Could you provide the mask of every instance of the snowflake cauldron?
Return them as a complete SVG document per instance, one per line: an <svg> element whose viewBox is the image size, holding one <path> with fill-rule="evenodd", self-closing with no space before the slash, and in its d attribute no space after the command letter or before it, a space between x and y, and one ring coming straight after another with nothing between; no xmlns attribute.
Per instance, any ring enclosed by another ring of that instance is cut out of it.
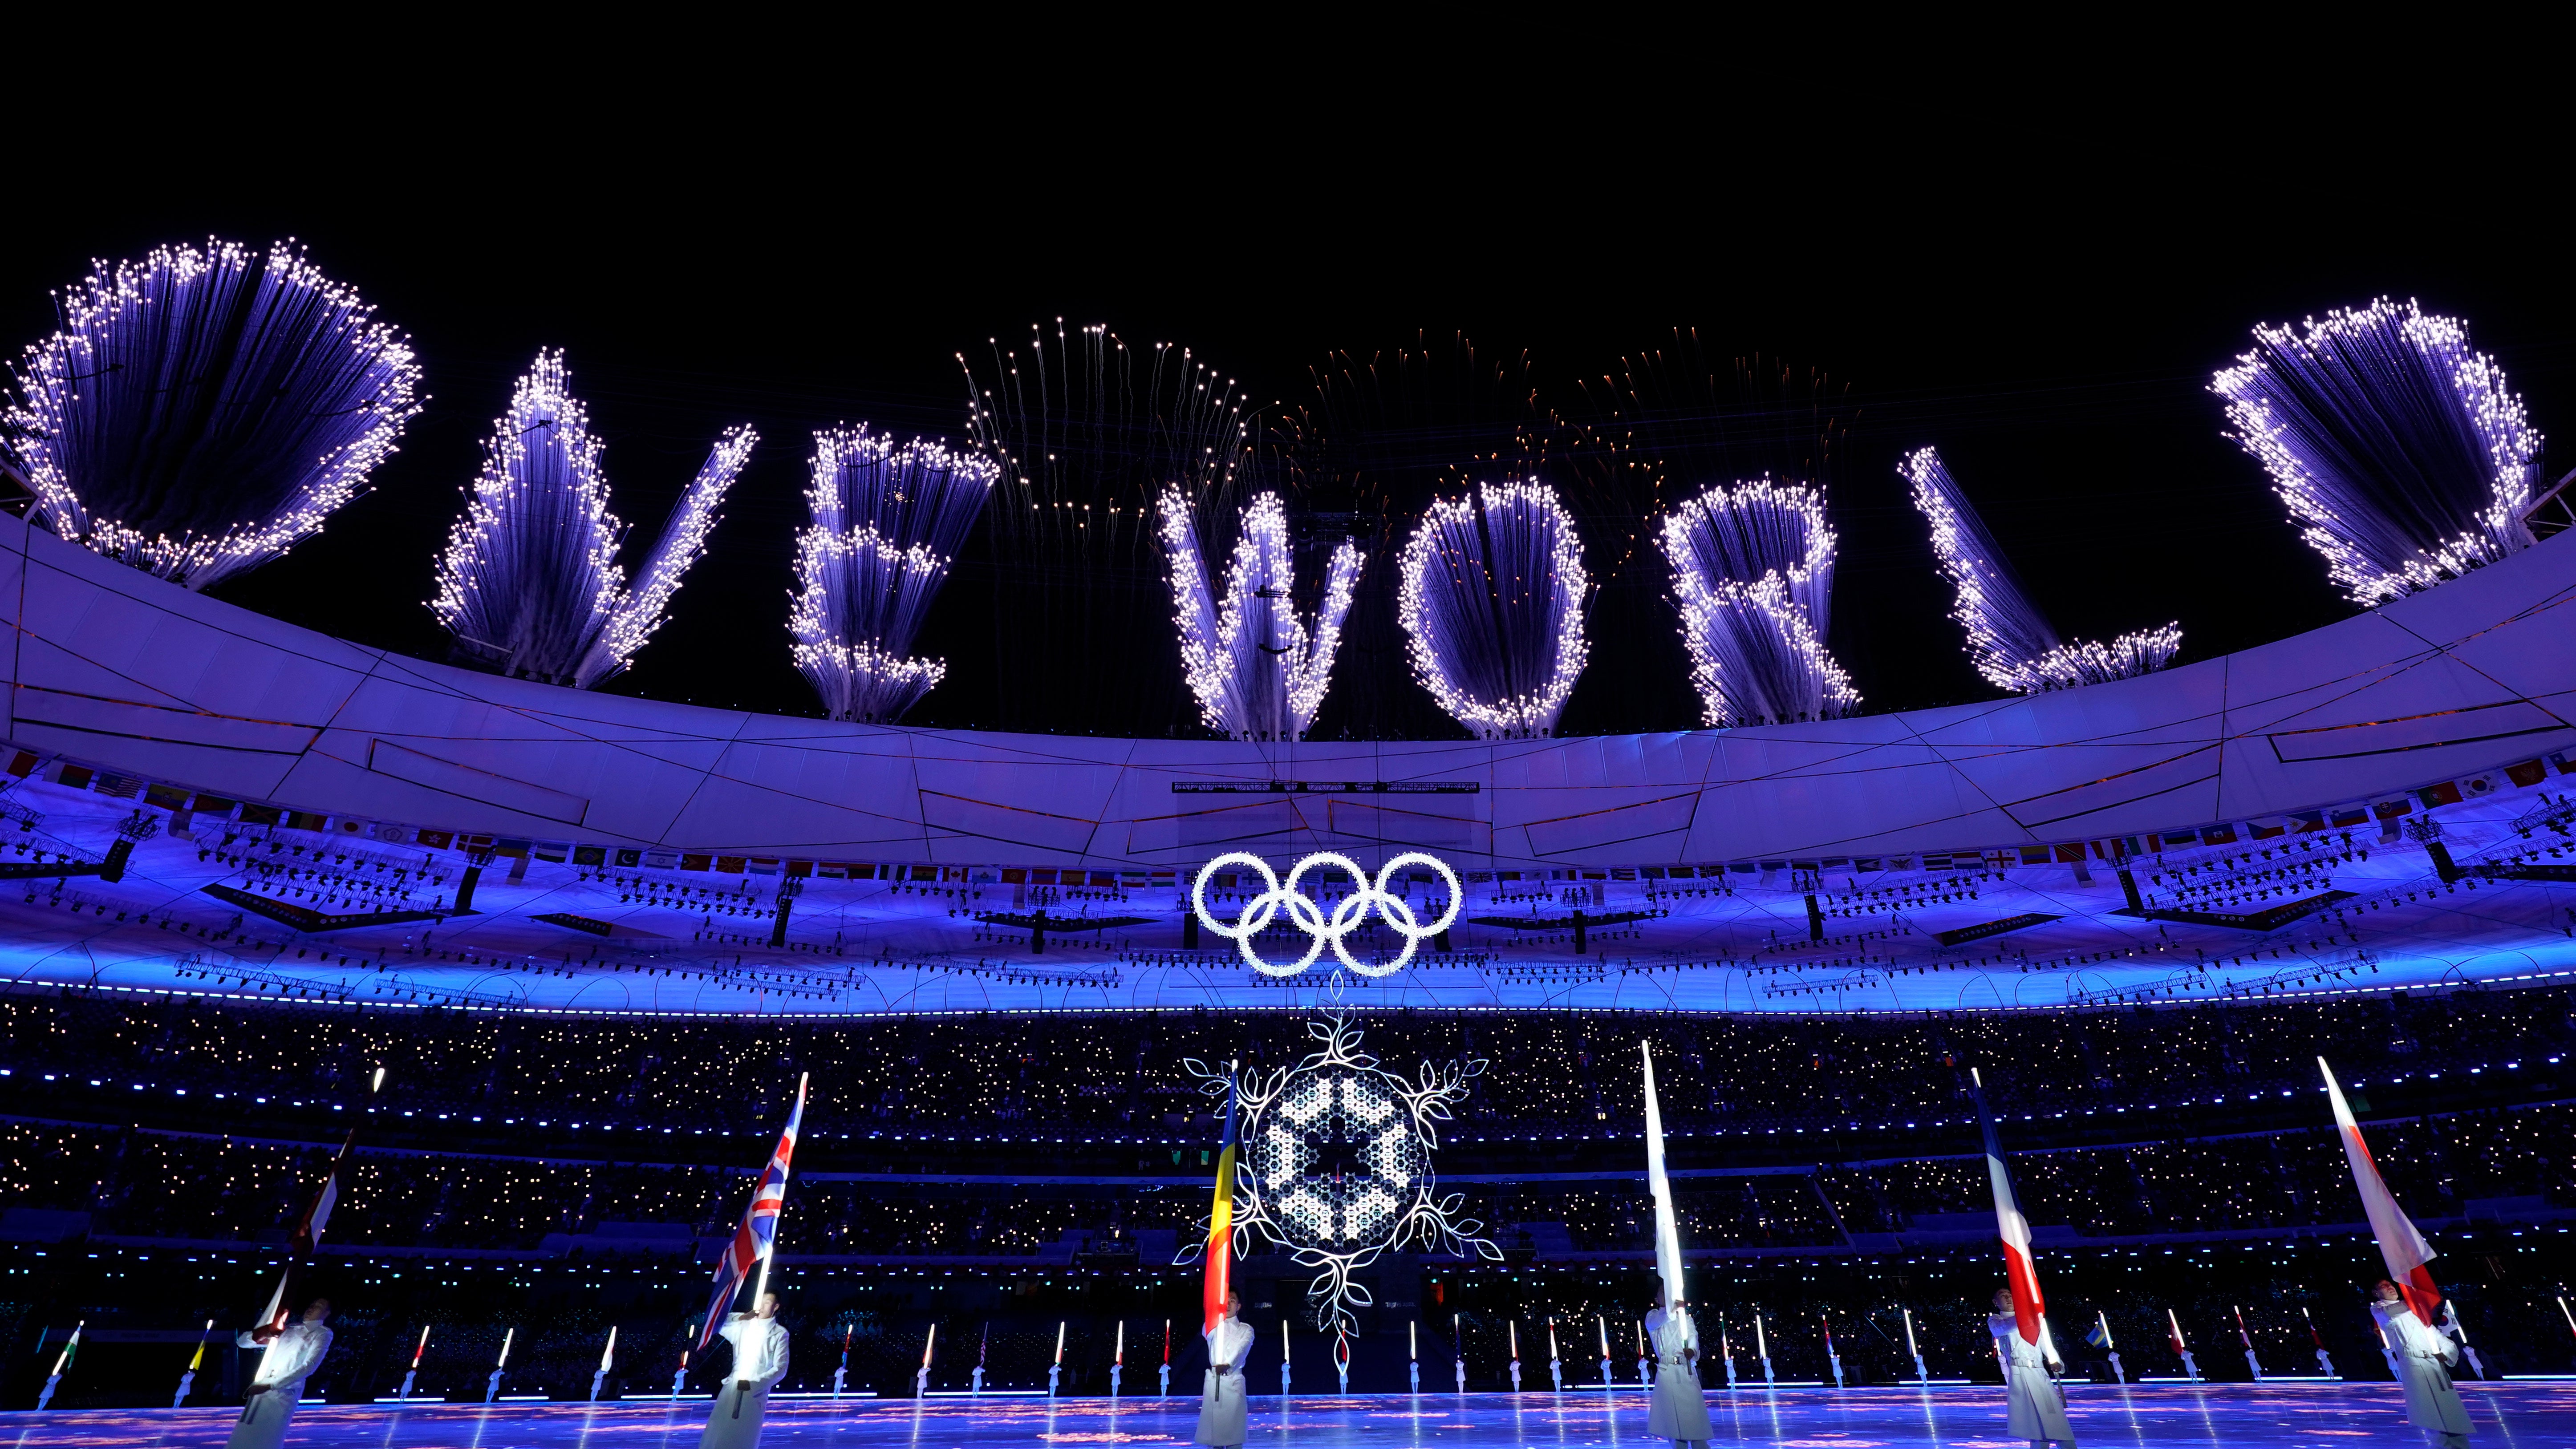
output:
<svg viewBox="0 0 2576 1449"><path fill-rule="evenodd" d="M1355 1310L1374 1301L1353 1275L1387 1252L1418 1242L1422 1248L1500 1260L1500 1250L1479 1235L1482 1223L1459 1217L1463 1195L1439 1196L1431 1162L1439 1128L1487 1064L1480 1060L1421 1066L1414 1080L1386 1070L1360 1046L1361 1032L1337 1016L1307 1025L1322 1047L1289 1067L1246 1073L1237 1088L1242 1167L1237 1176L1234 1252L1244 1254L1254 1231L1289 1253L1297 1265L1319 1270L1308 1290L1317 1326L1346 1334L1356 1323ZM1192 1058L1183 1064L1221 1108L1228 1076ZM1182 1254L1184 1264L1204 1251L1203 1241Z"/></svg>

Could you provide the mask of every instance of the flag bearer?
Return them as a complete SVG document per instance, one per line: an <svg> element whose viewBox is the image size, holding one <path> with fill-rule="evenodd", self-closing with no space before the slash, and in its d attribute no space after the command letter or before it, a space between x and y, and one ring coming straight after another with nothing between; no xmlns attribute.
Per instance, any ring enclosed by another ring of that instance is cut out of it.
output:
<svg viewBox="0 0 2576 1449"><path fill-rule="evenodd" d="M245 1406L228 1439L228 1449L279 1449L308 1376L327 1356L334 1336L326 1325L332 1309L328 1299L316 1298L305 1309L301 1320L281 1327L267 1322L236 1337L239 1347L265 1349L249 1388Z"/></svg>

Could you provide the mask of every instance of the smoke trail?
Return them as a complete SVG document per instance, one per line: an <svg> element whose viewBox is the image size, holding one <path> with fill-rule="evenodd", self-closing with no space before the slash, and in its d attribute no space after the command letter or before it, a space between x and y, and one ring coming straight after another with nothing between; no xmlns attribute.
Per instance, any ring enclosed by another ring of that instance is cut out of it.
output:
<svg viewBox="0 0 2576 1449"><path fill-rule="evenodd" d="M1965 628L1970 655L1978 671L1999 689L2029 693L2131 677L2163 668L2179 648L2182 636L2177 623L2125 634L2105 645L2087 639L2066 644L2027 596L1998 547L1934 449L1925 447L1907 456L1899 465L1915 505L1927 520L1936 557L1957 592L1951 616Z"/></svg>
<svg viewBox="0 0 2576 1449"><path fill-rule="evenodd" d="M908 658L912 642L999 474L993 462L923 439L902 444L862 426L817 431L807 499L812 523L798 535L797 573L801 584L789 620L795 662L834 719L891 722L897 719L945 676L944 662Z"/></svg>
<svg viewBox="0 0 2576 1449"><path fill-rule="evenodd" d="M267 562L321 529L328 515L355 497L417 411L420 370L408 344L347 287L329 281L290 243L274 244L262 258L233 243L210 240L205 247L158 248L140 262L101 263L57 300L61 329L30 348L16 372L17 394L0 414L15 444L41 522L65 538L195 590Z"/></svg>
<svg viewBox="0 0 2576 1449"><path fill-rule="evenodd" d="M2521 516L2530 503L2540 439L2492 358L2472 351L2462 322L2380 298L2363 308L2332 311L2299 329L2266 325L2255 328L2256 347L2214 378L2211 390L2226 400L2232 438L2263 464L2305 540L2326 559L2331 578L2357 606L2369 607L2501 559L2534 541Z"/></svg>
<svg viewBox="0 0 2576 1449"><path fill-rule="evenodd" d="M1480 738L1543 737L1551 731L1589 655L1583 626L1589 586L1572 520L1552 489L1534 480L1480 486L1471 496L1435 501L1403 549L1398 609L1416 678L1447 712Z"/></svg>
<svg viewBox="0 0 2576 1449"><path fill-rule="evenodd" d="M1714 484L1663 517L1659 538L1672 572L1672 593L1707 725L1728 726L1836 718L1856 710L1861 698L1825 646L1837 536L1827 522L1821 493L1803 486L1778 484L1767 477L1738 483L1732 491Z"/></svg>
<svg viewBox="0 0 2576 1449"><path fill-rule="evenodd" d="M1345 540L1330 556L1324 590L1311 630L1294 607L1287 515L1276 493L1261 493L1241 515L1221 608L1215 600L1191 508L1177 487L1164 492L1159 507L1184 671L1207 725L1238 739L1298 738L1307 730L1328 689L1332 665L1364 561L1358 546Z"/></svg>
<svg viewBox="0 0 2576 1449"><path fill-rule="evenodd" d="M717 509L757 439L747 426L727 432L676 507L633 592L616 558L626 527L610 510L608 486L601 469L602 444L590 431L586 408L570 391L560 349L544 351L516 385L508 411L497 421L467 508L452 529L431 607L467 655L507 674L587 688L617 673L658 628L684 573L701 553Z"/></svg>

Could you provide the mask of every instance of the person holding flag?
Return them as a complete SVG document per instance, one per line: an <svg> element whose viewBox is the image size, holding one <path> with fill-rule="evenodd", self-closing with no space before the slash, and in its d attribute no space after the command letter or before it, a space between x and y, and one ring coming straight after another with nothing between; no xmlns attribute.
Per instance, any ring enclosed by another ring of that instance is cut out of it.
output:
<svg viewBox="0 0 2576 1449"><path fill-rule="evenodd" d="M757 1449L768 1394L789 1368L789 1336L777 1320L779 1301L766 1287L793 1156L807 1095L807 1078L802 1075L790 1116L733 1238L717 1264L712 1297L695 1347L702 1352L720 1335L733 1347L733 1362L701 1437L700 1449ZM728 1313L746 1278L757 1268L750 1312Z"/></svg>
<svg viewBox="0 0 2576 1449"><path fill-rule="evenodd" d="M1971 1067L1972 1098L1978 1114L2007 1273L2007 1285L1996 1292L1988 1325L2006 1365L2010 1433L2035 1445L2051 1442L2075 1444L2061 1389L2052 1376L2064 1368L2045 1319L2045 1306L2036 1277L2028 1223L2018 1208L1996 1130L1983 1098L1981 1074Z"/></svg>
<svg viewBox="0 0 2576 1449"><path fill-rule="evenodd" d="M227 1449L280 1449L307 1377L325 1360L334 1337L327 1324L332 1309L328 1299L316 1298L305 1307L300 1321L285 1325L272 1319L236 1337L238 1347L265 1349L248 1391L246 1403L229 1436Z"/></svg>
<svg viewBox="0 0 2576 1449"><path fill-rule="evenodd" d="M1237 1150L1237 1064L1230 1068L1224 1129L1218 1159L1203 1282L1203 1330L1209 1360L1193 1443L1209 1446L1240 1446L1247 1438L1247 1392L1244 1370L1255 1340L1254 1330L1240 1319L1240 1300L1230 1287L1230 1277Z"/></svg>
<svg viewBox="0 0 2576 1449"><path fill-rule="evenodd" d="M1676 1218L1665 1163L1663 1136L1649 1044L1642 1043L1648 1181L1654 1209L1655 1263L1661 1286L1658 1306L1647 1315L1644 1325L1656 1352L1656 1374L1649 1414L1648 1434L1672 1439L1682 1449L1705 1444L1714 1436L1697 1366L1699 1339L1686 1304Z"/></svg>
<svg viewBox="0 0 2576 1449"><path fill-rule="evenodd" d="M2448 1369L2459 1360L2459 1348L2435 1326L2445 1300L2427 1265L2437 1254L2396 1203L2379 1171L2330 1067L2321 1056L2318 1060L2333 1115L2367 1217L2390 1274L2375 1285L2370 1308L2381 1329L2403 1386L2409 1420L2448 1449L2465 1449L2470 1423Z"/></svg>

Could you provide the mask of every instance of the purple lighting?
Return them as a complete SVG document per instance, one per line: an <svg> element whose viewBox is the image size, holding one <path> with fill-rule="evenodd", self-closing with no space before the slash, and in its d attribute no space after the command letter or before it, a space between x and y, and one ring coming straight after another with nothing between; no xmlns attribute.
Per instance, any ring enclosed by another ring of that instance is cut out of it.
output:
<svg viewBox="0 0 2576 1449"><path fill-rule="evenodd" d="M616 558L626 527L610 510L600 441L589 432L585 405L570 394L561 350L541 352L496 426L469 504L453 528L432 607L463 649L505 673L588 688L620 672L657 629L687 570L702 553L718 507L757 439L752 429L740 425L724 434L675 509L633 590Z"/></svg>
<svg viewBox="0 0 2576 1449"><path fill-rule="evenodd" d="M2463 322L2381 298L2362 308L2335 310L2299 329L2268 325L2255 328L2256 347L2214 378L2211 390L2226 400L2232 438L2262 463L2306 541L2326 559L2331 579L2357 605L2369 607L2496 561L2534 542L2522 516L2530 504L2540 439L2492 358L2471 349Z"/></svg>
<svg viewBox="0 0 2576 1449"><path fill-rule="evenodd" d="M1584 623L1590 588L1573 522L1552 489L1534 480L1482 485L1470 496L1434 501L1403 550L1398 608L1416 678L1452 716L1479 738L1536 738L1550 734L1589 655Z"/></svg>
<svg viewBox="0 0 2576 1449"><path fill-rule="evenodd" d="M1957 591L1951 616L1965 628L1970 654L1979 672L1999 689L2029 693L2131 677L2163 668L2180 646L2178 623L2122 635L2107 645L2089 640L2064 642L2022 589L2009 564L1934 449L1927 447L1908 455L1898 466L1918 510L1926 517L1939 566Z"/></svg>
<svg viewBox="0 0 2576 1449"><path fill-rule="evenodd" d="M1345 541L1330 556L1323 596L1310 627L1294 607L1287 516L1277 494L1262 492L1242 514L1221 602L1215 597L1189 504L1177 487L1165 490L1158 507L1185 673L1207 725L1237 739L1298 738L1308 728L1329 687L1330 672L1364 559L1356 545Z"/></svg>
<svg viewBox="0 0 2576 1449"><path fill-rule="evenodd" d="M139 262L104 263L58 298L61 330L29 348L16 373L18 391L0 415L17 444L38 517L56 534L195 590L269 561L321 529L328 515L355 497L416 412L420 371L408 343L347 288L325 278L290 240L259 255L233 243L209 241L205 247L161 247Z"/></svg>
<svg viewBox="0 0 2576 1449"><path fill-rule="evenodd" d="M1718 727L1841 717L1858 707L1861 697L1825 647L1837 536L1827 523L1821 493L1803 486L1774 484L1768 477L1738 483L1732 492L1715 484L1662 518L1660 541L1672 570L1672 590L1706 723Z"/></svg>
<svg viewBox="0 0 2576 1449"><path fill-rule="evenodd" d="M903 444L861 426L817 431L807 498L812 523L798 536L797 572L800 583L789 617L794 659L834 720L895 721L944 676L944 662L907 657L916 633L999 473L993 462L923 439Z"/></svg>

